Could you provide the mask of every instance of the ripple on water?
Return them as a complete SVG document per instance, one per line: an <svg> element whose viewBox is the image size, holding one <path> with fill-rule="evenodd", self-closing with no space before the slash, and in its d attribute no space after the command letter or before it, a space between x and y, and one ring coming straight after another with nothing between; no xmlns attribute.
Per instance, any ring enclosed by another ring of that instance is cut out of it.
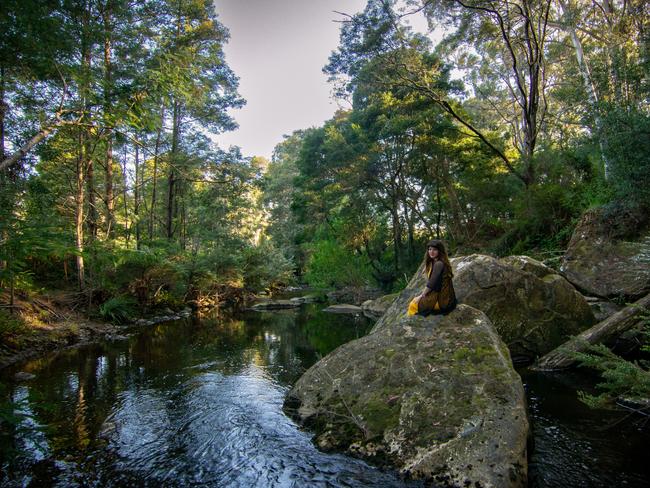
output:
<svg viewBox="0 0 650 488"><path fill-rule="evenodd" d="M204 372L167 392L143 389L125 396L108 420L111 428L105 429L109 451L115 455L108 460L112 475L104 480L108 486L119 486L127 480L145 480L153 485L159 483L168 486L289 487L320 487L405 486L397 476L370 467L361 461L338 455L319 452L312 445L310 436L296 428L295 424L282 413L282 403L287 387L278 384L264 368L249 364L238 375L224 375L215 371ZM98 453L100 463L106 451Z"/></svg>

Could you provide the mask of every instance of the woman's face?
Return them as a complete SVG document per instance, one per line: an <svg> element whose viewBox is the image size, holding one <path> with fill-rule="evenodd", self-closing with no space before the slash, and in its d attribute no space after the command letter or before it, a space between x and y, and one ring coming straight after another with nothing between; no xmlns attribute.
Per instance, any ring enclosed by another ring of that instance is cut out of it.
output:
<svg viewBox="0 0 650 488"><path fill-rule="evenodd" d="M428 249L428 254L431 259L435 259L438 258L439 252L440 251L436 248L432 246L429 246Z"/></svg>

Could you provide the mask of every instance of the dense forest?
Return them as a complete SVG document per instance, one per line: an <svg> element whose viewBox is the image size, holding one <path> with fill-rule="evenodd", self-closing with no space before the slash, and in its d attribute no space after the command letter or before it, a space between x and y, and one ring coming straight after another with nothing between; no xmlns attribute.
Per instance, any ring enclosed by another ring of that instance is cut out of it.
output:
<svg viewBox="0 0 650 488"><path fill-rule="evenodd" d="M341 35L322 68L339 109L318 127L297 127L279 140L270 158L218 145L219 136L237 128L237 110L246 104L224 49L231 37L217 0L1 0L0 13L0 485L15 486L190 486L402 486L405 477L444 486L593 486L648 486L646 450L650 399L650 3L645 0L365 0L363 11L330 13ZM427 293L433 300L429 309L418 308Z"/></svg>
<svg viewBox="0 0 650 488"><path fill-rule="evenodd" d="M230 113L244 103L222 49L230 36L211 0L5 0L0 15L0 196L0 282L5 318L17 301L47 292L68 305L117 321L145 311L241 300L242 295L303 282L316 287L373 286L389 291L401 289L421 259L423 244L432 236L446 239L453 255L477 251L499 255L527 253L550 262L564 249L580 215L591 206L604 206L626 233L644 219L650 196L650 126L648 70L650 65L649 8L645 1L512 0L418 1L369 0L362 13L340 16L340 43L324 68L343 108L320 127L301 128L277 144L271 161L216 146L212 136L237 127ZM431 31L426 35L408 27L413 16L425 16Z"/></svg>

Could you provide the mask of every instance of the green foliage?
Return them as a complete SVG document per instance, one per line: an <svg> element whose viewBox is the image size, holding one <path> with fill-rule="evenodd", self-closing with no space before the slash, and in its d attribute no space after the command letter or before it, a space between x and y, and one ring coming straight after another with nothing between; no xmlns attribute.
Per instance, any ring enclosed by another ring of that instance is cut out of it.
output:
<svg viewBox="0 0 650 488"><path fill-rule="evenodd" d="M120 296L116 296L103 303L100 307L99 310L101 317L105 320L119 324L129 323L136 316L137 310L137 303L132 297Z"/></svg>
<svg viewBox="0 0 650 488"><path fill-rule="evenodd" d="M269 243L263 243L258 246L250 247L245 249L242 257L243 261L243 276L245 288L253 291L277 288L291 284L294 280L294 273L293 264L284 256L282 252Z"/></svg>
<svg viewBox="0 0 650 488"><path fill-rule="evenodd" d="M331 240L323 240L314 242L310 249L305 278L312 287L325 288L351 286L365 286L371 281L371 275L368 266L360 256L356 255L335 241Z"/></svg>
<svg viewBox="0 0 650 488"><path fill-rule="evenodd" d="M29 332L29 329L18 315L13 315L4 309L0 309L0 342L8 346L17 345L16 341L19 340L18 338L22 337Z"/></svg>
<svg viewBox="0 0 650 488"><path fill-rule="evenodd" d="M607 109L602 128L599 135L606 143L605 154L611 166L611 181L617 200L641 204L650 205L650 114L637 110L623 110L619 107L614 106Z"/></svg>
<svg viewBox="0 0 650 488"><path fill-rule="evenodd" d="M591 368L599 372L603 381L596 386L601 392L597 395L591 395L584 392L579 392L579 398L593 408L602 408L615 406L617 400L621 399L631 401L647 402L650 398L650 361L642 359L635 361L630 361L622 358L610 351L606 346L600 344L591 346L586 353L573 353L581 366ZM641 316L640 331L640 337L642 341L641 351L645 353L650 352L650 314L646 313Z"/></svg>
<svg viewBox="0 0 650 488"><path fill-rule="evenodd" d="M634 362L625 360L614 354L601 344L591 347L589 353L576 354L582 366L589 367L600 371L603 381L597 386L602 392L598 395L590 395L582 391L579 395L580 399L589 405L595 407L611 406L619 398L635 400L647 400L650 396L650 372Z"/></svg>

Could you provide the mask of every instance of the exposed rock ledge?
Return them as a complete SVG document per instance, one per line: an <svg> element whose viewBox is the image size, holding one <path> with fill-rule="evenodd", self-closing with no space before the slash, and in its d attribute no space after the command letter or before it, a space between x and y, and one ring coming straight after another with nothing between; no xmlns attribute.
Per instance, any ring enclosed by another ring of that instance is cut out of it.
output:
<svg viewBox="0 0 650 488"><path fill-rule="evenodd" d="M408 477L429 479L442 486L523 487L527 482L526 446L528 431L524 391L518 374L513 369L508 350L485 314L467 305L461 305L447 316L409 317L404 314L403 304L414 291L409 286L394 303L369 335L343 345L317 363L302 376L290 392L285 403L285 410L301 424L315 431L315 441L320 448L327 450L342 450L375 464L396 469Z"/></svg>

